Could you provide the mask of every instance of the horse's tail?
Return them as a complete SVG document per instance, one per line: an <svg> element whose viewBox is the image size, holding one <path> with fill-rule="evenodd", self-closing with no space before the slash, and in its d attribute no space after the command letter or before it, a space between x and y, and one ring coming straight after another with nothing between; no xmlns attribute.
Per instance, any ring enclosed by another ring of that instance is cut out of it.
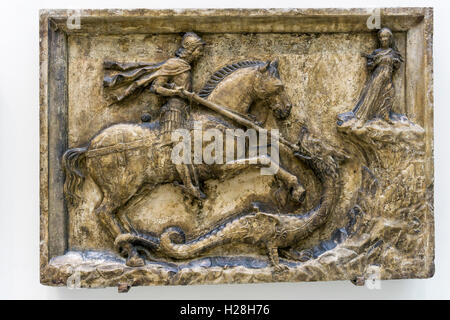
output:
<svg viewBox="0 0 450 320"><path fill-rule="evenodd" d="M62 166L65 173L64 193L71 204L75 204L82 199L78 194L85 180L85 154L88 148L84 147L85 148L77 148L69 149L63 154L62 161Z"/></svg>

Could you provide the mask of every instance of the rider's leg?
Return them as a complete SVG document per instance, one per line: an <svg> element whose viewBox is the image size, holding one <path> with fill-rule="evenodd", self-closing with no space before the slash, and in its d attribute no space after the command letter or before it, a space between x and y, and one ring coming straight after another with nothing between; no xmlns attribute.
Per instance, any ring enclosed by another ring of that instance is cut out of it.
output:
<svg viewBox="0 0 450 320"><path fill-rule="evenodd" d="M179 176L183 183L183 186L180 185L184 190L193 196L199 199L205 199L206 195L202 192L198 186L194 186L190 171L189 166L188 164L177 164L176 167L177 173L178 171Z"/></svg>

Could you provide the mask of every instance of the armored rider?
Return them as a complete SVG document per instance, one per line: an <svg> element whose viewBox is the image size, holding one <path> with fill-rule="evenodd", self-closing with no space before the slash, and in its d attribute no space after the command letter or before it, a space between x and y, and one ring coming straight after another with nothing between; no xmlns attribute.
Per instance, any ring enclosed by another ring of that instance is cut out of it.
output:
<svg viewBox="0 0 450 320"><path fill-rule="evenodd" d="M190 92L192 91L192 82L191 65L202 55L204 43L202 39L194 33L190 32L183 36L180 48L175 52L176 57L166 61L166 63L172 64L174 69L181 69L186 68L186 71L173 75L159 75L153 82L150 90L155 93L162 96L167 97L167 101L162 107L160 111L160 123L164 143L171 143L171 136L173 131L180 128L184 128L190 113L190 105L183 93L183 89ZM200 190L196 176L195 169L190 164L177 164L176 166L178 173L183 181L183 188L189 193L198 198L205 198L205 196Z"/></svg>
<svg viewBox="0 0 450 320"><path fill-rule="evenodd" d="M160 122L162 133L162 144L167 146L171 144L171 135L176 129L185 128L190 112L190 104L187 97L183 94L183 90L192 92L192 76L191 71L192 65L203 53L204 42L196 33L188 32L182 38L181 45L176 52L174 57L160 63L145 63L141 62L123 63L104 61L104 69L105 73L103 85L113 104L124 100L131 96L139 94L145 89L150 88L150 91L167 98L160 110ZM176 168L183 183L183 189L197 198L204 198L205 196L200 190L193 166L188 164L177 164Z"/></svg>

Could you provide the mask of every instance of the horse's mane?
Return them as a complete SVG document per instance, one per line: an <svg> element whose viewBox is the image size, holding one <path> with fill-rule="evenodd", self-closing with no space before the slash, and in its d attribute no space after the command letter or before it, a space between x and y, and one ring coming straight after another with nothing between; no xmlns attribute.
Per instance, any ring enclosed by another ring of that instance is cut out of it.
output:
<svg viewBox="0 0 450 320"><path fill-rule="evenodd" d="M262 65L266 62L255 60L257 61L242 61L231 64L224 67L216 71L210 78L205 85L200 91L198 95L203 98L207 98L209 95L216 87L222 80L235 71L239 69L244 68L261 65Z"/></svg>

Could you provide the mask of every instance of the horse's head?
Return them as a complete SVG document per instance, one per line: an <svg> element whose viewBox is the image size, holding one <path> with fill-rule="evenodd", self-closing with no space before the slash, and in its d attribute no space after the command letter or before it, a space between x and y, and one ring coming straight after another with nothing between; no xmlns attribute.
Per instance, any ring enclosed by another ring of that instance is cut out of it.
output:
<svg viewBox="0 0 450 320"><path fill-rule="evenodd" d="M269 106L274 113L275 117L279 119L284 119L288 117L291 111L292 105L285 91L284 85L279 75L278 68L278 60L273 61L269 61L258 67L258 71L255 79L254 90L258 99L266 100L269 104Z"/></svg>

